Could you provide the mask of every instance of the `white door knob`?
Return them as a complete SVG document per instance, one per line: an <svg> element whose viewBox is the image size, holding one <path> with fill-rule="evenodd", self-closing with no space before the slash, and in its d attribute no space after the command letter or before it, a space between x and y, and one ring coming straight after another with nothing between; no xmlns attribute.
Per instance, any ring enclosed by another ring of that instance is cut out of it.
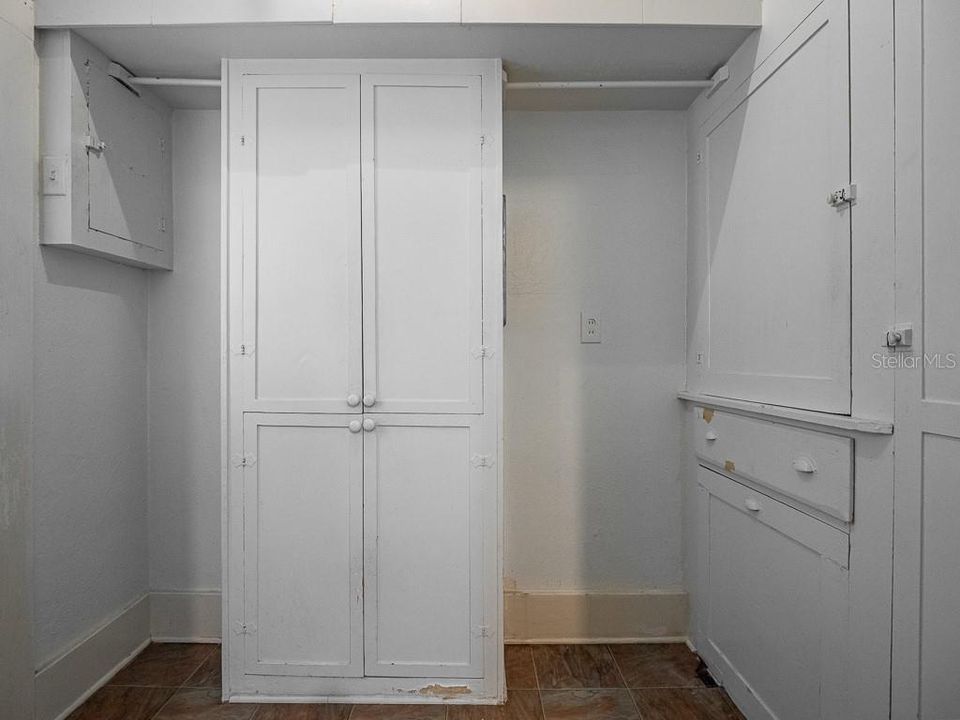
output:
<svg viewBox="0 0 960 720"><path fill-rule="evenodd" d="M377 423L371 418L364 419L362 424L365 431L369 432L375 429Z"/></svg>
<svg viewBox="0 0 960 720"><path fill-rule="evenodd" d="M349 407L357 407L360 403L360 397L356 394L349 394L346 400Z"/></svg>
<svg viewBox="0 0 960 720"><path fill-rule="evenodd" d="M362 428L362 423L358 420L354 420L349 423L348 428L351 433L358 433Z"/></svg>
<svg viewBox="0 0 960 720"><path fill-rule="evenodd" d="M705 441L712 442L718 439L718 435L716 431L711 429L706 432L705 437Z"/></svg>
<svg viewBox="0 0 960 720"><path fill-rule="evenodd" d="M376 401L375 395L368 394L363 396L363 405L366 407L371 407L375 405Z"/></svg>
<svg viewBox="0 0 960 720"><path fill-rule="evenodd" d="M744 504L747 510L753 512L757 512L761 510L761 504L754 498L750 497L745 500Z"/></svg>

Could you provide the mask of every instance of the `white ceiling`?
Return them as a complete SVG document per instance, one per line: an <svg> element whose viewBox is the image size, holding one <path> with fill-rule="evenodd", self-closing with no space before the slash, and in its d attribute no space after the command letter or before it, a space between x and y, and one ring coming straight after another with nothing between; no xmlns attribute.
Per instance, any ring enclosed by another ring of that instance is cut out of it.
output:
<svg viewBox="0 0 960 720"><path fill-rule="evenodd" d="M218 77L221 57L330 58L470 58L501 57L512 81L591 80L682 80L710 78L752 31L747 28L548 26L326 25L141 27L105 27L78 29L79 33L136 74L184 77ZM508 93L508 109L687 109L698 90L582 91L522 91ZM159 92L173 107L219 107L218 91L207 89L165 89Z"/></svg>

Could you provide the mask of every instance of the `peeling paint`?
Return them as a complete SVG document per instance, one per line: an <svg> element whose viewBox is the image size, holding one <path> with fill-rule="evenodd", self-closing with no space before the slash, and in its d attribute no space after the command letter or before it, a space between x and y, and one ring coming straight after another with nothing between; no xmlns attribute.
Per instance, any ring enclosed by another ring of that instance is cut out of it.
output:
<svg viewBox="0 0 960 720"><path fill-rule="evenodd" d="M437 684L433 684L421 688L416 692L420 695L450 699L471 694L472 690L467 686L463 685L451 686L445 686Z"/></svg>
<svg viewBox="0 0 960 720"><path fill-rule="evenodd" d="M703 419L706 423L710 423L714 416L714 410L710 408L703 408L702 415Z"/></svg>

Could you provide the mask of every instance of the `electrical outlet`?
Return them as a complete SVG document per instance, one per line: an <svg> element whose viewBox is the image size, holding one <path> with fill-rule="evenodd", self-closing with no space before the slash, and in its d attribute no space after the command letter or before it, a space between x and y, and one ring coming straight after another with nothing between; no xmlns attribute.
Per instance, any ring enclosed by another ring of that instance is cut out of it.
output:
<svg viewBox="0 0 960 720"><path fill-rule="evenodd" d="M581 326L580 335L581 343L602 343L601 326L601 316L597 313L581 312Z"/></svg>

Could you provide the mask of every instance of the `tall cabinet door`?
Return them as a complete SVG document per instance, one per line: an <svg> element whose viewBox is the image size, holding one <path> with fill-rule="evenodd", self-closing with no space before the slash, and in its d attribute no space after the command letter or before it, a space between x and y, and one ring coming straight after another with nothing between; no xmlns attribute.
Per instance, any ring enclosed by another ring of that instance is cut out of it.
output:
<svg viewBox="0 0 960 720"><path fill-rule="evenodd" d="M361 339L360 159L359 75L248 75L243 79L241 173L243 214L243 348L232 348L246 356L243 397L246 410L281 412L359 412L362 389Z"/></svg>
<svg viewBox="0 0 960 720"><path fill-rule="evenodd" d="M483 363L481 165L482 155L480 78L472 76L364 75L362 81L363 149L364 394L364 404L378 412L465 413L482 412Z"/></svg>
<svg viewBox="0 0 960 720"><path fill-rule="evenodd" d="M361 676L363 667L362 626L362 535L363 437L358 419L347 415L273 415L247 414L244 421L244 446L246 461L243 485L245 672L257 675L312 676Z"/></svg>
<svg viewBox="0 0 960 720"><path fill-rule="evenodd" d="M483 482L492 487L497 479L480 446L480 418L473 416L439 416L367 415L364 443L365 618L366 674L371 676L406 677L481 677L483 673L483 580L482 527Z"/></svg>

